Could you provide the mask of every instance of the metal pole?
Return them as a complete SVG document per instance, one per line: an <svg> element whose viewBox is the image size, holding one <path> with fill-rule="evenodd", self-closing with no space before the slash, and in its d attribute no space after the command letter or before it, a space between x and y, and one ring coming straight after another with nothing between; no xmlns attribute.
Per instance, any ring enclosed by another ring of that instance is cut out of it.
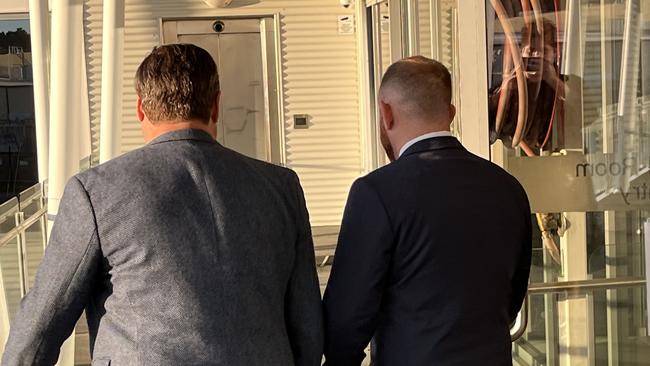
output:
<svg viewBox="0 0 650 366"><path fill-rule="evenodd" d="M103 163L117 156L120 152L121 147L120 138L121 134L122 96L122 59L124 40L124 0L103 1L103 19L102 72L101 108L100 129L100 163Z"/></svg>
<svg viewBox="0 0 650 366"><path fill-rule="evenodd" d="M78 154L80 110L79 105L82 76L80 72L81 68L81 59L82 13L82 5L81 0L52 0L52 28L57 30L52 35L52 56L51 67L52 71L50 128L50 157L48 193L48 214L51 220L56 216L60 200L67 181L72 176L77 173L79 166Z"/></svg>
<svg viewBox="0 0 650 366"><path fill-rule="evenodd" d="M490 160L489 128L486 118L488 114L488 89L486 42L486 3L481 1L460 1L458 3L457 11L459 15L456 30L463 30L453 35L458 39L458 54L453 56L458 59L458 69L454 70L455 74L454 83L459 86L458 98L461 102L455 124L460 126L462 133L461 139L463 143L471 152Z"/></svg>
<svg viewBox="0 0 650 366"><path fill-rule="evenodd" d="M23 227L18 233L16 237L17 243L17 250L19 266L19 278L21 294L21 298L25 296L28 290L28 274L27 255L27 251L26 234L27 228L22 225L25 220L24 216L24 212L17 212L15 215L15 219L16 227Z"/></svg>
<svg viewBox="0 0 650 366"><path fill-rule="evenodd" d="M82 0L52 0L52 29L57 30L52 33L51 58L50 139L49 152L48 205L48 219L50 223L55 219L66 183L79 170L79 155L81 112L79 105L81 99L82 73L81 61L83 33L83 7ZM74 366L75 340L74 332L62 347L58 364L60 366Z"/></svg>
<svg viewBox="0 0 650 366"><path fill-rule="evenodd" d="M34 97L35 121L37 148L37 154L39 181L42 182L48 178L49 150L49 72L48 68L50 31L49 28L49 17L48 0L29 0L29 8L31 35L31 41Z"/></svg>

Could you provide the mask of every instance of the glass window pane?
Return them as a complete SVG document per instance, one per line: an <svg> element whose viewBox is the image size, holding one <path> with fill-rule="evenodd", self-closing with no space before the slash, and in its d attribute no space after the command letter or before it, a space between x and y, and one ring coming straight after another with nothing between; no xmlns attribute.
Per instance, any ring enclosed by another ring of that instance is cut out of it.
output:
<svg viewBox="0 0 650 366"><path fill-rule="evenodd" d="M0 20L0 202L3 202L38 182L37 171L34 113L34 102L32 78L32 65L29 21L25 19Z"/></svg>
<svg viewBox="0 0 650 366"><path fill-rule="evenodd" d="M650 95L650 50L645 39L649 30L650 2L637 0L511 1L507 0L488 0L486 19L489 74L489 124L493 158L521 181L528 194L534 214L532 288L572 281L588 284L605 283L603 290L569 292L557 291L531 297L529 326L525 337L514 345L515 358L532 358L543 364L558 365L579 363L601 365L634 365L644 363L650 353L645 286L608 289L607 280L638 281L646 278L645 252L650 241L646 239L650 205L650 136L647 132Z"/></svg>
<svg viewBox="0 0 650 366"><path fill-rule="evenodd" d="M0 80L11 81L27 81L31 80L31 48L29 30L29 20L0 20Z"/></svg>

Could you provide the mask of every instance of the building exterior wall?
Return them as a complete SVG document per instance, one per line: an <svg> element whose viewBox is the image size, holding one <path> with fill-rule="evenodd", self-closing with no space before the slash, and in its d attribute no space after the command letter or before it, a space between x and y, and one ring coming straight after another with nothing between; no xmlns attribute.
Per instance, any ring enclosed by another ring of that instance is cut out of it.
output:
<svg viewBox="0 0 650 366"><path fill-rule="evenodd" d="M155 2L140 0L126 0L126 9L122 125L122 153L141 147L143 142L135 112L135 92L133 86L133 76L139 63L153 47L161 43L160 18L280 14L281 36L286 153L287 166L297 171L304 187L313 226L338 225L351 182L363 172L359 112L359 91L356 34L342 35L338 33L337 20L338 15L354 15L354 9L341 8L336 0L293 1L289 0L234 1L229 9L210 8L201 0L160 0ZM94 161L98 161L101 76L102 0L85 0L85 22ZM306 114L310 116L311 128L293 130L293 114Z"/></svg>

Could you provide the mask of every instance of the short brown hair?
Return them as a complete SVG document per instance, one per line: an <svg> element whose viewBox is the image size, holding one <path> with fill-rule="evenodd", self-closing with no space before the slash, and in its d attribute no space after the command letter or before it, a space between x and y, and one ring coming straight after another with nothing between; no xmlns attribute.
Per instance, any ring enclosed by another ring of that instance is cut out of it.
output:
<svg viewBox="0 0 650 366"><path fill-rule="evenodd" d="M143 110L151 122L187 120L197 119L205 122L209 121L212 107L215 99L220 89L217 67L212 57L206 50L191 44L175 44L156 47L142 62L135 75L135 89L142 102Z"/></svg>
<svg viewBox="0 0 650 366"><path fill-rule="evenodd" d="M382 80L380 90L381 95L390 90L392 95L397 95L399 99L398 103L406 110L415 116L426 117L436 116L442 113L448 113L448 108L451 103L452 95L452 84L450 72L444 65L437 61L421 56L414 56L397 61L388 68Z"/></svg>

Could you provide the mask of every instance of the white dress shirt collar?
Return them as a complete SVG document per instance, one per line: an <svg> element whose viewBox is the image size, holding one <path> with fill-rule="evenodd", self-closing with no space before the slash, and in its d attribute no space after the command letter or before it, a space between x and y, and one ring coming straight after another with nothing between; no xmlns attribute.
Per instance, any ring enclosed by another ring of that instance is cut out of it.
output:
<svg viewBox="0 0 650 366"><path fill-rule="evenodd" d="M424 134L413 139L406 143L401 149L399 153L399 157L401 157L406 150L415 144L421 141L432 138L439 137L453 137L452 133L448 131L436 131L438 132L433 132L425 134Z"/></svg>

